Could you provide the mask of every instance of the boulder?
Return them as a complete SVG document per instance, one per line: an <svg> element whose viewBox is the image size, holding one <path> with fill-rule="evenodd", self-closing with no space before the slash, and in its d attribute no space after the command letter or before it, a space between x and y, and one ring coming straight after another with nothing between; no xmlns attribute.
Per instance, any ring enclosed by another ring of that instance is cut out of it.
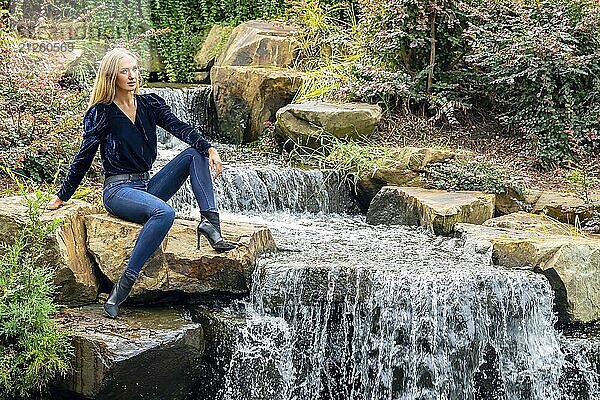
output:
<svg viewBox="0 0 600 400"><path fill-rule="evenodd" d="M197 70L202 71L208 71L214 64L216 59L222 52L232 32L233 27L226 25L214 24L204 40L202 47L194 57L194 60Z"/></svg>
<svg viewBox="0 0 600 400"><path fill-rule="evenodd" d="M265 226L247 223L222 222L222 230L224 239L240 244L236 249L223 253L218 253L212 249L206 239L202 237L200 250L196 250L196 227L199 221L180 219L176 219L167 236L159 248L146 263L129 299L143 301L157 299L176 293L183 293L204 296L222 294L237 297L248 293L250 280L257 256L266 251L275 249L275 244L269 230ZM124 270L142 225L115 218L108 214L86 215L85 222L88 234L88 248L93 255L101 271L110 281L115 282Z"/></svg>
<svg viewBox="0 0 600 400"><path fill-rule="evenodd" d="M204 347L203 331L201 325L190 321L185 310L179 309L144 309L138 308L121 310L119 318L114 321L103 316L100 304L76 309L63 309L57 317L60 326L71 333L74 350L72 363L74 367L69 375L52 383L53 398L82 398L98 400L105 399L139 399L143 398L166 399L185 399L193 387L197 384Z"/></svg>
<svg viewBox="0 0 600 400"><path fill-rule="evenodd" d="M371 135L379 122L382 112L380 106L364 103L333 104L322 102L307 102L298 104L290 104L278 110L276 114L277 125L283 135L298 144L316 148L320 147L323 134L328 134L343 140L354 140L360 137Z"/></svg>
<svg viewBox="0 0 600 400"><path fill-rule="evenodd" d="M467 224L456 224L455 235L463 238L468 246L474 247L482 251L491 250L494 262L499 265L510 268L528 269L542 273L547 277L555 292L555 307L562 322L588 323L600 320L600 238L596 235L572 235L560 234L564 227L552 225L550 229L543 223L539 224L510 222L504 221L496 222L492 220L486 222L486 226ZM503 228L497 226L509 226L512 228Z"/></svg>
<svg viewBox="0 0 600 400"><path fill-rule="evenodd" d="M215 66L246 66L277 67L286 68L292 65L296 56L296 47L293 41L294 27L276 21L259 21L255 20L243 23L235 28L231 33L220 55L215 62Z"/></svg>
<svg viewBox="0 0 600 400"><path fill-rule="evenodd" d="M496 194L496 209L499 214L506 214L515 213L520 211L531 212L542 193L542 191L534 189L527 189L521 192L518 192L513 189L510 189L504 193Z"/></svg>
<svg viewBox="0 0 600 400"><path fill-rule="evenodd" d="M397 168L404 168L423 173L428 165L441 162L452 159L456 157L456 153L448 149L436 148L427 148L407 146L405 147L396 148L391 151L391 155L397 163Z"/></svg>
<svg viewBox="0 0 600 400"><path fill-rule="evenodd" d="M576 234L576 229L574 226L557 221L544 214L534 214L521 211L490 219L483 223L484 226L517 230L524 231L528 231L539 234L573 235Z"/></svg>
<svg viewBox="0 0 600 400"><path fill-rule="evenodd" d="M56 218L62 219L62 223L52 236L47 239L47 250L42 259L46 264L54 268L54 282L58 287L55 300L60 303L72 305L92 302L96 300L98 292L98 283L93 270L93 261L86 247L86 228L84 222L84 215L98 212L91 204L72 199L57 210L51 211L43 211L39 221L47 223ZM3 242L9 244L13 243L17 233L25 227L28 221L28 204L23 196L13 196L0 198L0 236Z"/></svg>
<svg viewBox="0 0 600 400"><path fill-rule="evenodd" d="M591 197L592 205L586 205L583 199L572 193L563 192L543 191L540 195L533 208L532 212L537 213L544 213L563 222L574 224L576 220L581 221L591 218L593 210L600 212L600 192L592 193Z"/></svg>
<svg viewBox="0 0 600 400"><path fill-rule="evenodd" d="M292 70L281 68L267 68L243 66L214 66L211 70L211 80L213 88L213 93L220 131L226 141L237 144L255 141L264 129L264 122L274 120L277 110L290 103L298 90L301 82L301 73Z"/></svg>
<svg viewBox="0 0 600 400"><path fill-rule="evenodd" d="M384 168L379 168L372 172L363 173L360 177L357 183L357 198L362 209L366 211L373 198L383 186L399 186L422 187L426 186L418 173L424 171L427 165L444 161L455 157L455 153L445 149L431 148L404 147L391 150L391 156L394 160L394 165Z"/></svg>
<svg viewBox="0 0 600 400"><path fill-rule="evenodd" d="M454 225L461 222L467 222L475 224L480 224L493 217L494 209L494 195L471 191L451 192L410 187L387 186L382 188L372 201L367 214L367 223L374 224L386 224L391 225L395 224L423 226L437 234L448 234L452 233Z"/></svg>

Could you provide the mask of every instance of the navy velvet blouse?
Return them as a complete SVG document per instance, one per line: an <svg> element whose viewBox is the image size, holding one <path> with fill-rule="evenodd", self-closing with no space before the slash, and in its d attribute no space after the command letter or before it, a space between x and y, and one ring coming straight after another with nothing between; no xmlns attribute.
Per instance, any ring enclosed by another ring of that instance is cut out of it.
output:
<svg viewBox="0 0 600 400"><path fill-rule="evenodd" d="M95 104L86 111L83 121L84 134L81 146L70 166L66 177L57 195L61 200L66 201L73 195L88 170L99 147L105 175L128 173L139 173L149 171L157 156L157 146L156 125L160 126L178 138L205 154L211 145L196 129L178 119L171 111L164 99L153 93L136 95L137 105L135 125L114 102L109 104L99 103Z"/></svg>

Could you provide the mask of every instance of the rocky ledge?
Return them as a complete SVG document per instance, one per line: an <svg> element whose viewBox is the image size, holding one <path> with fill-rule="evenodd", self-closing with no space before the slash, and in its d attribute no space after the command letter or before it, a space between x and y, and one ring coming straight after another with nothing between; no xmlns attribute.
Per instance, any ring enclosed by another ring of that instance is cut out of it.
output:
<svg viewBox="0 0 600 400"><path fill-rule="evenodd" d="M121 311L124 317L113 321L102 316L101 305L92 305L81 308L63 310L57 318L59 324L65 329L73 333L71 338L74 348L72 373L62 379L53 382L52 390L55 399L74 399L83 398L99 400L104 399L184 399L197 384L204 350L204 339L202 325L190 321L189 313L182 309L167 308L159 309L126 308Z"/></svg>
<svg viewBox="0 0 600 400"><path fill-rule="evenodd" d="M226 240L239 244L236 249L223 253L219 253L213 250L206 239L202 236L200 249L196 249L197 242L196 229L198 220L176 219L162 244L147 262L134 287L130 300L140 300L144 301L158 299L167 294L181 293L189 295L228 294L236 297L249 292L251 275L255 265L257 255L276 248L271 234L266 226L246 223L230 222L222 222L223 235ZM85 216L88 248L103 275L113 282L117 281L126 265L142 225L125 221L106 214L94 214Z"/></svg>
<svg viewBox="0 0 600 400"><path fill-rule="evenodd" d="M175 296L235 298L247 294L250 286L250 278L259 255L277 247L267 226L256 224L222 221L223 235L227 240L238 243L237 249L220 254L213 250L203 236L198 250L196 232L197 220L177 218L164 241L145 265L130 297L134 301L157 301ZM96 301L100 291L109 291L124 269L142 225L125 221L105 213L100 215L91 204L75 200L71 200L55 211L45 210L41 216L41 222L47 222L57 218L62 221L55 234L47 239L46 252L43 259L46 264L55 268L55 282L58 286L57 300L60 304L73 305L89 304ZM25 199L21 196L0 198L0 233L8 245L26 225L28 220L28 208Z"/></svg>
<svg viewBox="0 0 600 400"><path fill-rule="evenodd" d="M528 269L541 273L547 277L555 292L555 307L562 322L571 322L588 323L600 319L600 235L583 235L577 232L574 227L552 220L545 216L520 212L488 220L482 226L464 223L460 223L455 226L455 235L464 238L466 245L472 246L480 252L491 251L494 263L502 267Z"/></svg>

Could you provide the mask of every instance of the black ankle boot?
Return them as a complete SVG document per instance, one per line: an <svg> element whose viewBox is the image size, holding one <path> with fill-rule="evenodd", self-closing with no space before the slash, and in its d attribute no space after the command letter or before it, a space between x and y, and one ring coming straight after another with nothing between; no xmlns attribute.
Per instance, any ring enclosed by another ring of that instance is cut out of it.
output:
<svg viewBox="0 0 600 400"><path fill-rule="evenodd" d="M111 318L116 318L118 314L120 304L123 303L128 296L136 279L134 276L128 274L124 271L120 278L115 284L107 300L104 304L104 309L107 316Z"/></svg>
<svg viewBox="0 0 600 400"><path fill-rule="evenodd" d="M222 252L234 249L238 246L237 245L226 241L222 238L220 224L219 215L217 212L209 211L201 211L201 215L202 217L197 229L198 240L197 249L200 249L200 234L204 235L208 240L213 249L219 252Z"/></svg>

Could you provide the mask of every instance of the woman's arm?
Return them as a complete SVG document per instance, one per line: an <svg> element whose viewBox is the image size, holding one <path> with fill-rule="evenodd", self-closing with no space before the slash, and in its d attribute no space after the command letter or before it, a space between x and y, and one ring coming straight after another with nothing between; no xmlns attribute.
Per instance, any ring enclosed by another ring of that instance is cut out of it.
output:
<svg viewBox="0 0 600 400"><path fill-rule="evenodd" d="M56 196L46 207L50 209L56 209L64 202L69 200L81 182L86 173L89 169L99 146L104 137L107 125L106 115L104 105L99 103L94 105L87 110L84 116L83 123L83 139L79 150L70 165L67 175L60 188Z"/></svg>
<svg viewBox="0 0 600 400"><path fill-rule="evenodd" d="M155 93L148 93L146 96L155 114L157 124L181 140L203 153L213 146L194 128L188 124L178 119L172 112L170 108L166 103L165 100Z"/></svg>

